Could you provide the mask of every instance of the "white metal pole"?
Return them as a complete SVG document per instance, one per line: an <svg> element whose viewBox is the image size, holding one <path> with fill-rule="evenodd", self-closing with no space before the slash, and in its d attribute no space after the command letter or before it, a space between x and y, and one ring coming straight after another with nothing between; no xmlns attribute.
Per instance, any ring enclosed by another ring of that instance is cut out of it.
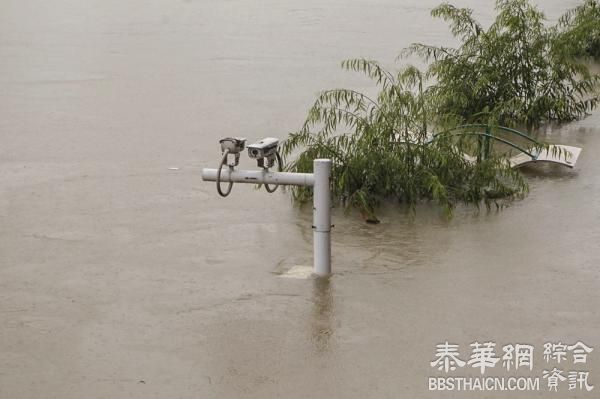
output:
<svg viewBox="0 0 600 399"><path fill-rule="evenodd" d="M315 159L313 165L313 174L301 173L273 172L262 170L234 170L222 169L220 179L223 182L263 184L273 184L307 186L313 186L314 190L313 201L313 233L314 261L313 272L319 276L326 276L331 274L331 242L330 238L331 226L331 203L330 178L332 162L328 159ZM206 168L202 172L202 179L206 181L215 181L219 170Z"/></svg>
<svg viewBox="0 0 600 399"><path fill-rule="evenodd" d="M326 276L331 274L331 243L330 239L331 225L331 201L330 184L331 160L327 159L315 159L313 165L314 182L313 215L314 273L319 276Z"/></svg>
<svg viewBox="0 0 600 399"><path fill-rule="evenodd" d="M256 184L273 184L288 185L311 186L314 184L314 179L313 174L305 173L275 172L260 170L235 170L231 171L223 167L220 178L221 182L247 183ZM206 181L216 181L218 170L216 169L204 168L202 171L202 179Z"/></svg>

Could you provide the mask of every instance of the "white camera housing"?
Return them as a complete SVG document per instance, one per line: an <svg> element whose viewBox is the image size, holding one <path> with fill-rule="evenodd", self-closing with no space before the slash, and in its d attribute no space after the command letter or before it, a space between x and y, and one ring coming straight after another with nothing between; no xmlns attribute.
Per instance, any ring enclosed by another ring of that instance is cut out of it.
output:
<svg viewBox="0 0 600 399"><path fill-rule="evenodd" d="M220 140L221 148L222 152L229 150L229 154L238 154L242 152L245 148L246 138L242 137L227 137Z"/></svg>
<svg viewBox="0 0 600 399"><path fill-rule="evenodd" d="M279 142L278 138L272 138L268 137L261 140L260 141L247 146L248 152L249 157L253 159L274 158L277 153Z"/></svg>

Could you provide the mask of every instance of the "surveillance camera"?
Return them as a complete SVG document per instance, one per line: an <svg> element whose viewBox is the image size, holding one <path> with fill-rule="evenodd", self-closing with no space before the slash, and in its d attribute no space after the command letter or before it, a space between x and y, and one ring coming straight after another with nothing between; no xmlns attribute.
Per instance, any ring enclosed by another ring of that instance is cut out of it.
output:
<svg viewBox="0 0 600 399"><path fill-rule="evenodd" d="M258 142L247 146L248 150L248 154L250 158L256 159L269 158L275 158L278 148L279 140L275 138L264 138Z"/></svg>
<svg viewBox="0 0 600 399"><path fill-rule="evenodd" d="M228 149L230 154L238 154L244 150L246 141L246 138L240 137L228 137L223 139L218 142L221 144L221 149L223 153Z"/></svg>

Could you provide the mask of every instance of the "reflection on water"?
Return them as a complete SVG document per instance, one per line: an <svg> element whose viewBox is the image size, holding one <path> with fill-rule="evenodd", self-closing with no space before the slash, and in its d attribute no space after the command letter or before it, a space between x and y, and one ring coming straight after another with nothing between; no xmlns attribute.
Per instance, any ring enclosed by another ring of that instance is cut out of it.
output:
<svg viewBox="0 0 600 399"><path fill-rule="evenodd" d="M310 323L311 335L311 339L317 352L325 352L329 349L331 336L334 332L332 319L335 311L334 304L334 299L332 291L332 282L330 278L316 278L312 280L313 287L312 291L313 295L313 308Z"/></svg>

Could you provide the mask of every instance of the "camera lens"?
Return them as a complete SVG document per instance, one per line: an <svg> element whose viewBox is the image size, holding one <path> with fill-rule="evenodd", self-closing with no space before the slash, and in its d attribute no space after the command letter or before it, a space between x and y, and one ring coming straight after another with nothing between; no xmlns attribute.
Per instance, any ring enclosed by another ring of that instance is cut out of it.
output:
<svg viewBox="0 0 600 399"><path fill-rule="evenodd" d="M253 149L252 152L252 153L254 156L258 155L258 151L259 152L257 149Z"/></svg>

